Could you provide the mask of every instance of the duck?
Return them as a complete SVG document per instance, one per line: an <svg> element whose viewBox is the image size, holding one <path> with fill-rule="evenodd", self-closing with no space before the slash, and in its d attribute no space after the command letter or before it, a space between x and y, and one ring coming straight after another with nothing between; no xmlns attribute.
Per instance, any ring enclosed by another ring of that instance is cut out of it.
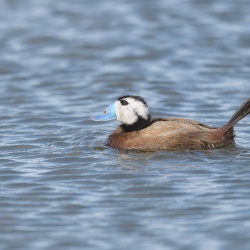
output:
<svg viewBox="0 0 250 250"><path fill-rule="evenodd" d="M235 136L234 127L238 122L250 113L250 98L244 102L232 116L227 123L219 127L213 127L197 121L185 118L178 118L172 117L152 119L149 108L146 102L142 97L133 95L126 95L119 98L105 109L104 113L91 117L92 120L97 121L103 121L116 120L122 124L109 135L105 145L115 148L115 149L152 151L161 150L190 150L213 149L225 147L234 143Z"/></svg>

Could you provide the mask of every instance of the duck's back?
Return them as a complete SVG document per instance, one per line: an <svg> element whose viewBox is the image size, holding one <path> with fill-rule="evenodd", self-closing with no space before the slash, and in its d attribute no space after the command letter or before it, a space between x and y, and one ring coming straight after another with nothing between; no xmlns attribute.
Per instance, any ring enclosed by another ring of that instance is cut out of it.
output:
<svg viewBox="0 0 250 250"><path fill-rule="evenodd" d="M166 150L189 149L217 148L232 143L234 137L234 133L232 128L226 137L220 133L217 133L217 128L211 127L201 123L192 120L180 118L167 118L165 119L157 119L153 121L151 125L142 130L130 132L124 132L122 128L123 127L119 127L109 136L107 144L108 145L115 148L126 149L154 150L158 150L162 149Z"/></svg>

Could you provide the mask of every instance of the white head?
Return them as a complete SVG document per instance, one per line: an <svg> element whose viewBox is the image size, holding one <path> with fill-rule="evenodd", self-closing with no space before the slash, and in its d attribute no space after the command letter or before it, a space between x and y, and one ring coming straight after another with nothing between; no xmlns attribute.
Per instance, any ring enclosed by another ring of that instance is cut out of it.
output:
<svg viewBox="0 0 250 250"><path fill-rule="evenodd" d="M148 106L147 105L143 98L142 98L138 96L123 96L118 99L115 103L116 115L116 119L120 122L126 125L132 125L137 122L140 118L146 120L148 119L150 115Z"/></svg>
<svg viewBox="0 0 250 250"><path fill-rule="evenodd" d="M150 125L151 121L151 118L148 106L144 99L138 96L123 96L119 98L105 110L104 114L93 117L92 119L98 121L117 119L117 121L121 122L122 123L122 127L127 131L131 131L138 130L142 129Z"/></svg>

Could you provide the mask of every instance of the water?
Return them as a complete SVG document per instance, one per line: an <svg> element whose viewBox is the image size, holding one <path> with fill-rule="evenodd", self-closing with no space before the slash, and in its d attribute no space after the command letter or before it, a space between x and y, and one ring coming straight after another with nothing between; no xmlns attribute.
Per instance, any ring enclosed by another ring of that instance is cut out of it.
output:
<svg viewBox="0 0 250 250"><path fill-rule="evenodd" d="M226 0L212 1L182 0L167 1L163 0L146 1L116 0L96 1L5 0L0 2L0 134L1 138L0 145L0 249L101 249L170 249L178 250L237 249L250 250L250 146L249 116L241 121L237 128L236 146L223 149L204 151L161 152L141 153L114 150L103 146L108 134L119 124L115 122L97 123L88 120L89 116L98 113L121 95L134 94L145 97L154 116L174 116L191 118L215 126L223 125L243 101L249 97L250 68L250 2L246 0Z"/></svg>

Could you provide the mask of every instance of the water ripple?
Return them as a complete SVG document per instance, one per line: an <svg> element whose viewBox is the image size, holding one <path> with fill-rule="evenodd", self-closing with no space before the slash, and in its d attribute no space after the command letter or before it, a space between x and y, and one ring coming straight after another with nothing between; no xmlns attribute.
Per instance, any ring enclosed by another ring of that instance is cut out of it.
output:
<svg viewBox="0 0 250 250"><path fill-rule="evenodd" d="M119 123L96 123L89 120L89 116L98 113L120 96L127 94L142 95L147 101L154 117L175 116L196 119L214 126L219 126L225 123L242 102L249 97L249 21L249 3L243 0L235 1L228 0L208 1L187 0L167 1L163 0L149 1L139 1L121 0L118 5L114 0L102 1L38 1L34 0L22 1L0 1L0 82L1 97L0 102L0 180L0 249L7 249L193 249L250 249L249 235L250 180L249 161L249 118L244 118L236 128L236 144L223 149L203 151L155 152L118 151L104 146L105 139Z"/></svg>

